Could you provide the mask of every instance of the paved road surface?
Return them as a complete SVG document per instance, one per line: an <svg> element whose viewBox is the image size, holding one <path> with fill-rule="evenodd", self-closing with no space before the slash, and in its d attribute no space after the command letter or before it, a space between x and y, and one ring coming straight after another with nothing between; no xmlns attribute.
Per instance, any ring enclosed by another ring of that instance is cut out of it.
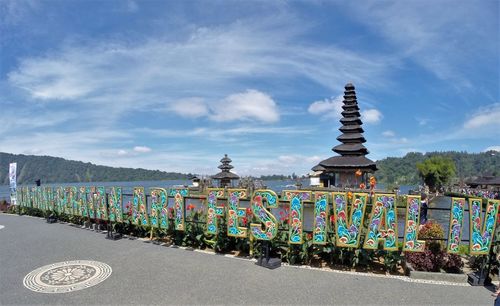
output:
<svg viewBox="0 0 500 306"><path fill-rule="evenodd" d="M248 261L165 247L124 239L115 242L104 239L104 235L63 224L47 224L41 219L0 214L0 225L6 226L0 230L0 305L21 304L185 304L288 304L305 305L312 304L417 305L437 304L452 305L493 305L491 293L487 288L415 283L398 279L336 273L290 267L268 270ZM111 276L98 285L83 290L58 294L35 293L23 287L23 277L33 270L45 265L68 260L94 260L108 264L113 270Z"/></svg>

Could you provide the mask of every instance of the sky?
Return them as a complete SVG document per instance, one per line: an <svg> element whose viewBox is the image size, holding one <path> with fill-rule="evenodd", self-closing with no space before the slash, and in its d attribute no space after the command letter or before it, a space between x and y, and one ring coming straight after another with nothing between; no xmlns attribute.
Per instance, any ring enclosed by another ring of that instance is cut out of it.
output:
<svg viewBox="0 0 500 306"><path fill-rule="evenodd" d="M19 154L50 155L102 165L151 169L208 175L218 172L219 161L226 153L232 158L235 172L243 176L249 175L306 173L321 160L336 155L331 148L338 144L342 99L345 83L355 84L370 158L374 160L416 152L459 150L469 152L500 151L500 46L499 1L440 0L392 1L115 1L51 1L0 0L0 151Z"/></svg>

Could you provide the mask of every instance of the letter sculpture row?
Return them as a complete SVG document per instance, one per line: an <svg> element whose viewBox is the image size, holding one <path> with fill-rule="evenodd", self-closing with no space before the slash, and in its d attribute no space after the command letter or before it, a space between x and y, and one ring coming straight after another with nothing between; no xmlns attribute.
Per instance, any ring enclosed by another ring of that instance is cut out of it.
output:
<svg viewBox="0 0 500 306"><path fill-rule="evenodd" d="M358 248L369 195L365 193L355 193L295 190L284 190L280 199L287 203L289 210L288 221L289 227L288 244L303 244L304 202L314 203L313 244L327 244L328 231L331 226L329 214L329 205L333 205L333 214L335 237L335 244L340 247ZM218 218L224 215L227 221L227 235L233 237L246 238L250 235L259 240L273 240L278 232L278 221L269 209L278 208L279 198L273 190L256 190L250 198L246 189L231 189L209 188L205 194L207 207L206 224L206 233L214 235L219 232ZM124 222L123 211L123 196L121 187L112 187L107 194L105 187L20 187L18 198L21 206L30 207L94 219ZM133 191L133 201L131 221L134 225L149 226L154 228L167 229L171 221L176 231L185 231L185 198L189 196L189 190L185 188L166 189L162 188L151 188L149 213L144 187L136 187ZM364 249L377 249L381 242L385 250L398 250L398 230L396 198L394 194L375 194L372 199L372 207L363 244ZM488 254L491 247L498 215L500 200L489 200L482 218L482 198L470 198L468 202L470 221L470 253L474 255ZM421 202L420 196L407 196L406 213L403 241L403 251L420 252L425 249L425 241L418 240L419 219ZM450 253L458 253L461 240L466 202L465 198L452 198L447 250ZM249 232L247 227L241 226L241 220L246 214L246 209L240 206L241 200L250 200L250 208L256 223L251 223ZM173 199L173 221L168 218L168 198ZM228 203L226 207L217 204L220 199Z"/></svg>

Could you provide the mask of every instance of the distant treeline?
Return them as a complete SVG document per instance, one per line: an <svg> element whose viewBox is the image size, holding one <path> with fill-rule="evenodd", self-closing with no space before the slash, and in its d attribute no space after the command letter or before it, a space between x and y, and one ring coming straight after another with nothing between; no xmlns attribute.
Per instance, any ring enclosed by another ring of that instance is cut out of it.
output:
<svg viewBox="0 0 500 306"><path fill-rule="evenodd" d="M422 162L426 159L433 156L441 156L449 158L454 161L456 169L456 177L452 180L456 183L466 179L473 178L484 175L489 175L500 176L500 152L493 151L478 153L473 153L451 151L447 152L429 152L424 154L420 153L409 153L402 157L390 157L377 161L377 165L379 169L376 173L377 181L388 185L411 185L422 184L417 169L416 164Z"/></svg>
<svg viewBox="0 0 500 306"><path fill-rule="evenodd" d="M166 172L157 170L153 170L126 168L119 168L95 165L96 164L67 160L62 158L46 156L39 156L3 153L0 152L0 184L9 184L8 172L10 162L17 162L17 184L33 184L35 180L40 179L42 183L58 183L81 182L104 181L130 181L153 180L188 179L193 175L173 172Z"/></svg>
<svg viewBox="0 0 500 306"><path fill-rule="evenodd" d="M156 170L125 168L119 168L97 165L55 157L0 153L0 184L8 184L8 165L12 162L17 162L17 184L27 184L34 183L36 179L41 179L41 183L59 183L105 181L129 181L183 179L189 179L194 175L174 172L167 172ZM390 157L377 161L378 170L375 174L379 183L383 183L389 186L396 185L414 185L422 183L415 165L432 156L442 156L451 158L455 162L456 170L456 176L453 181L458 182L462 179L472 178L486 174L500 176L500 153L494 151L479 153L472 153L452 151L448 152L410 153L403 157ZM296 179L298 175L270 175L260 176L261 180L279 180Z"/></svg>

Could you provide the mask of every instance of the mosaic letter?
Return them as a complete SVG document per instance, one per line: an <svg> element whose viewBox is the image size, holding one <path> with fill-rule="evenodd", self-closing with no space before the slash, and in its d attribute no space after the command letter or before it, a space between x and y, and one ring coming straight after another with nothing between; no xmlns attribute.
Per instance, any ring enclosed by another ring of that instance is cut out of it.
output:
<svg viewBox="0 0 500 306"><path fill-rule="evenodd" d="M407 204L406 215L405 228L403 248L403 251L416 252L420 252L424 251L425 247L425 241L421 240L418 240L419 220L421 203L420 196L413 196L409 195L407 198Z"/></svg>
<svg viewBox="0 0 500 306"><path fill-rule="evenodd" d="M69 195L70 203L72 208L71 211L73 215L79 215L80 213L79 203L78 198L78 189L75 187L70 187L70 197Z"/></svg>
<svg viewBox="0 0 500 306"><path fill-rule="evenodd" d="M136 225L141 225L145 226L149 225L149 222L147 213L146 200L143 187L135 187L134 189L133 208L133 224Z"/></svg>
<svg viewBox="0 0 500 306"><path fill-rule="evenodd" d="M275 192L271 190L256 190L253 195L251 203L251 206L253 214L264 226L264 229L262 229L262 224L251 224L251 232L253 236L258 240L270 240L274 239L277 234L278 228L278 223L275 217L265 208L277 208L279 203L278 202L278 198ZM264 204L265 200L268 203Z"/></svg>
<svg viewBox="0 0 500 306"><path fill-rule="evenodd" d="M95 197L94 195L96 191L96 188L94 187L86 187L87 203L88 211L88 215L90 219L94 219L95 217Z"/></svg>
<svg viewBox="0 0 500 306"><path fill-rule="evenodd" d="M116 222L120 223L123 222L122 196L122 188L120 187L112 187L108 198L109 202L109 220L112 222Z"/></svg>
<svg viewBox="0 0 500 306"><path fill-rule="evenodd" d="M342 247L350 247L354 248L359 247L360 233L361 226L363 225L364 216L366 208L367 194L365 193L354 193L352 196L352 204L351 204L350 213L348 209L349 204L347 193L332 192L332 194L336 235L336 245Z"/></svg>
<svg viewBox="0 0 500 306"><path fill-rule="evenodd" d="M290 205L289 226L289 237L288 242L291 244L303 244L303 201L311 201L311 192L309 191L306 192L302 191L292 191L286 190L282 192L282 199L285 201L289 201Z"/></svg>
<svg viewBox="0 0 500 306"><path fill-rule="evenodd" d="M456 254L459 253L459 247L461 240L462 231L464 214L465 203L465 199L461 198L452 198L452 206L450 212L450 221L449 234L448 239L447 252Z"/></svg>
<svg viewBox="0 0 500 306"><path fill-rule="evenodd" d="M482 205L482 199L478 198L469 198L470 220L470 255L485 255L489 254L490 249L494 236L498 213L500 200L493 200L489 199L484 216L484 222L481 217Z"/></svg>
<svg viewBox="0 0 500 306"><path fill-rule="evenodd" d="M328 192L314 192L314 206L313 243L316 244L322 245L326 244L327 240L328 220Z"/></svg>
<svg viewBox="0 0 500 306"><path fill-rule="evenodd" d="M206 234L210 234L215 235L218 233L218 224L217 220L218 216L224 216L224 206L217 206L217 199L224 199L225 195L224 189L220 188L208 188L207 199L207 223Z"/></svg>
<svg viewBox="0 0 500 306"><path fill-rule="evenodd" d="M240 218L246 218L246 208L239 208L239 203L241 199L247 199L247 189L228 189L228 199L227 222L227 232L228 236L235 237L244 238L248 235L246 227L240 227L239 222Z"/></svg>
<svg viewBox="0 0 500 306"><path fill-rule="evenodd" d="M189 194L189 190L185 188L181 188L177 189L169 189L169 196L174 197L174 226L175 230L181 231L185 231L185 214L184 216L185 204L184 197L187 197Z"/></svg>
<svg viewBox="0 0 500 306"><path fill-rule="evenodd" d="M94 197L95 208L96 214L96 219L104 220L108 220L108 210L106 204L106 194L105 187L97 187L97 191Z"/></svg>
<svg viewBox="0 0 500 306"><path fill-rule="evenodd" d="M384 250L393 251L391 250L398 251L397 214L395 203L395 196L391 194L375 194L370 220L367 234L363 248L370 249L377 249L380 239L384 242L383 246Z"/></svg>
<svg viewBox="0 0 500 306"><path fill-rule="evenodd" d="M166 190L162 188L155 188L150 189L151 198L151 202L150 221L152 227L156 228L167 229L169 220L168 219L168 195Z"/></svg>
<svg viewBox="0 0 500 306"><path fill-rule="evenodd" d="M88 216L88 209L87 200L86 187L83 187L83 186L79 188L78 200L79 202L80 212L80 216L87 218Z"/></svg>

